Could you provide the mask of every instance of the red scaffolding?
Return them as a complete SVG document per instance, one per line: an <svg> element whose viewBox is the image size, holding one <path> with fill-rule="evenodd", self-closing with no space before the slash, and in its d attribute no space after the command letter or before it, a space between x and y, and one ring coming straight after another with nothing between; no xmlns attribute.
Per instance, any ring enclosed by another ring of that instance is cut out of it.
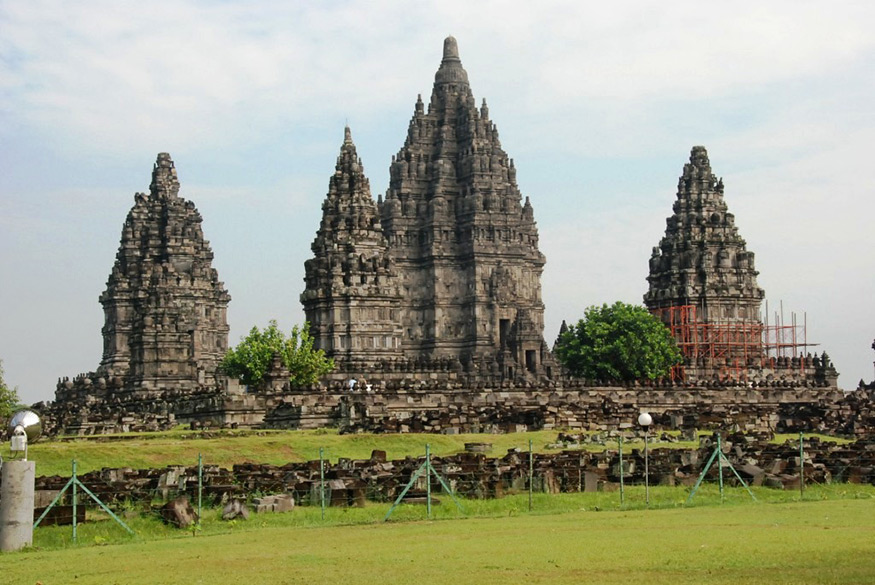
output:
<svg viewBox="0 0 875 585"><path fill-rule="evenodd" d="M765 323L759 320L713 321L705 322L699 319L696 305L682 305L651 310L670 330L684 358L684 364L673 368L671 374L673 381L686 379L686 368L707 368L723 380L748 381L749 371L769 367L774 368L778 359L804 356L811 345L807 341L807 317L801 326L797 324L796 315L792 312L790 325L784 324L783 313L775 316L774 325L769 325L767 304L766 309L767 318ZM799 360L799 369L804 369L806 360Z"/></svg>

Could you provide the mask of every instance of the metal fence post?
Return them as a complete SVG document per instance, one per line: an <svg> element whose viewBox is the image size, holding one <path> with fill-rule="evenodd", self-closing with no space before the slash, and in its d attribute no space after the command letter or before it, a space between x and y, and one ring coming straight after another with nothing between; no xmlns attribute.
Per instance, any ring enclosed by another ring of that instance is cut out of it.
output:
<svg viewBox="0 0 875 585"><path fill-rule="evenodd" d="M201 524L202 510L202 499L203 477L202 454L199 453L198 458L198 524L199 528Z"/></svg>
<svg viewBox="0 0 875 585"><path fill-rule="evenodd" d="M432 510L431 501L431 494L430 481L432 469L431 470L430 455L430 445L426 443L426 475L425 473L426 481L427 509L427 517L431 519Z"/></svg>
<svg viewBox="0 0 875 585"><path fill-rule="evenodd" d="M620 501L622 507L624 504L624 478L623 455L623 437L619 435L618 439L619 453L619 467L620 489Z"/></svg>
<svg viewBox="0 0 875 585"><path fill-rule="evenodd" d="M321 515L321 519L324 520L325 516L325 490L324 467L324 448L320 447L319 453L320 461L320 499Z"/></svg>
<svg viewBox="0 0 875 585"><path fill-rule="evenodd" d="M721 504L724 500L724 492L723 471L722 473L724 455L722 451L721 436L718 431L717 438L717 444L718 456L717 460L718 468L719 486L719 490L721 498Z"/></svg>
<svg viewBox="0 0 875 585"><path fill-rule="evenodd" d="M72 485L72 538L75 543L77 540L77 463L75 459L72 462L72 476L73 480Z"/></svg>
<svg viewBox="0 0 875 585"><path fill-rule="evenodd" d="M533 442L530 438L529 443L529 483L528 506L530 512L533 508Z"/></svg>

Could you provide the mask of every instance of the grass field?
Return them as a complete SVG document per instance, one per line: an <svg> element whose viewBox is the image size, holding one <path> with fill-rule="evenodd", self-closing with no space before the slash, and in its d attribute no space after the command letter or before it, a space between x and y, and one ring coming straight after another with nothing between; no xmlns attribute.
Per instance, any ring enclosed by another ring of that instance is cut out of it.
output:
<svg viewBox="0 0 875 585"><path fill-rule="evenodd" d="M617 492L534 495L532 513L525 493L494 500L466 500L460 513L445 494L427 521L423 506L402 506L384 523L389 504L370 503L364 508L328 508L324 520L318 507L301 507L288 514L253 515L248 521L222 522L219 509L206 509L199 531L186 531L165 526L155 516L135 508L123 516L137 534L133 536L89 508L89 521L78 528L78 542L72 543L70 527L40 527L34 534L34 549L0 556L3 584L274 583L518 583L741 583L875 583L875 487L842 484L808 487L801 502L799 493L755 487L756 503L742 488L727 488L723 504L716 486L705 484L690 507L685 504L690 488L652 486L650 509L645 509L643 487L629 485L622 505ZM390 459L423 454L427 442L437 456L462 451L466 442L492 442L491 456L501 456L510 448L528 449L529 439L537 452L553 451L557 431L504 435L339 435L334 431L217 432L206 434L179 430L167 433L41 442L32 445L29 457L37 461L37 475L69 475L70 461L75 458L83 472L104 467L159 467L171 464L194 465L200 452L206 463L228 467L239 462L284 463L318 458L320 447L333 462L339 457L368 458L373 449L386 450ZM654 447L689 447L693 444L671 442ZM628 450L641 444L627 443Z"/></svg>
<svg viewBox="0 0 875 585"><path fill-rule="evenodd" d="M23 552L0 556L4 584L128 584L199 583L221 585L235 583L450 583L454 584L577 583L719 584L738 583L803 584L814 583L869 584L875 582L875 501L870 494L858 499L806 501L775 504L739 502L722 506L622 511L569 511L557 514L529 514L452 520L376 523L353 526L291 526L256 520L245 531L226 527L227 532L151 540L136 537L123 544L73 547L64 550Z"/></svg>

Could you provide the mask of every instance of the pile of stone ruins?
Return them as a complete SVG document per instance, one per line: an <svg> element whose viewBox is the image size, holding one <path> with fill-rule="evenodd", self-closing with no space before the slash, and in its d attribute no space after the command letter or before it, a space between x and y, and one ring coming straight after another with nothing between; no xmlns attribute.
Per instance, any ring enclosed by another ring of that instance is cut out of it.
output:
<svg viewBox="0 0 875 585"><path fill-rule="evenodd" d="M320 505L320 460L280 465L246 463L234 465L231 470L205 464L202 474L204 501L214 504L252 500L255 513L290 511L296 505ZM612 491L619 489L621 469L617 433L590 436L559 433L558 444L578 447L582 442L605 444L604 450L569 449L556 453L533 453L532 489L537 492L554 493ZM384 451L374 451L369 460L342 459L324 464L325 502L331 506L363 506L366 501L394 502L423 461L419 457L388 461ZM432 463L454 492L468 498L496 498L528 490L529 452L514 449L500 457L490 457L479 451L432 458ZM103 503L172 501L184 495L196 500L198 480L198 467L170 466L157 469L104 469L77 476ZM726 435L721 444L724 454L748 485L798 490L800 466L799 441L789 441L782 445L770 443L768 437L737 433ZM802 467L806 485L843 482L875 485L875 444L871 437L843 445L811 437L803 440L804 461ZM698 449L659 448L648 450L649 478L653 485L694 485L716 447L713 437L701 436ZM627 485L644 483L644 462L642 450L624 448L622 478ZM56 476L36 478L37 501L45 505L53 500L68 479ZM419 502L426 491L425 478L421 477L408 493L407 502ZM707 478L716 480L717 470L713 465ZM731 486L737 483L726 470L725 479ZM434 492L441 490L439 482L432 478ZM664 433L660 440L679 440Z"/></svg>
<svg viewBox="0 0 875 585"><path fill-rule="evenodd" d="M103 357L96 371L58 380L54 402L40 405L49 433L88 434L164 429L190 423L220 427L315 428L334 425L350 431L398 432L486 432L552 428L603 430L629 424L640 410L686 419L695 428L742 426L758 433L789 428L860 435L870 428L872 389L845 394L838 387L838 375L826 353L809 355L806 346L793 346L790 353L776 352L765 342L770 330L759 318L764 292L757 284L754 261L724 200L724 183L712 171L706 148L695 146L684 168L665 234L651 256L645 305L671 328L684 354L685 363L659 384L621 384L608 380L577 380L562 372L545 340L541 279L544 264L532 202L519 191L514 162L503 150L485 100L477 106L454 38L448 37L428 104L417 97L404 144L390 163L388 191L374 200L350 131L346 128L305 273L305 288L300 298L317 347L334 359L338 367L317 385L292 388L278 358L260 386L243 388L217 367L228 347L227 308L230 298L212 265L213 254L201 228L202 219L192 202L182 199L175 166L168 153L158 154L148 193L139 193L123 227L118 254L100 301L105 313Z"/></svg>

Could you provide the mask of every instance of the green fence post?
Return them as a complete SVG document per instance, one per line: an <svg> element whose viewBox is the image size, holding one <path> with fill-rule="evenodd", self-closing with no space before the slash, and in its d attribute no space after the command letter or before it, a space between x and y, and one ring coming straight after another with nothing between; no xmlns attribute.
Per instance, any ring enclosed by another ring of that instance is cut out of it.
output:
<svg viewBox="0 0 875 585"><path fill-rule="evenodd" d="M77 463L75 459L72 462L72 475L73 479L72 488L72 538L75 543L77 540L77 470Z"/></svg>
<svg viewBox="0 0 875 585"><path fill-rule="evenodd" d="M532 511L533 507L533 442L530 438L529 443L529 486L528 503L529 511Z"/></svg>
<svg viewBox="0 0 875 585"><path fill-rule="evenodd" d="M624 504L624 479L623 456L623 437L619 435L618 439L619 455L619 466L620 488L620 498L621 508Z"/></svg>
<svg viewBox="0 0 875 585"><path fill-rule="evenodd" d="M717 438L717 447L718 457L717 462L718 468L719 486L719 490L721 498L721 504L724 500L724 494L723 471L722 473L724 455L722 451L721 440L721 436L718 431Z"/></svg>
<svg viewBox="0 0 875 585"><path fill-rule="evenodd" d="M70 488L74 482L73 476L60 491L49 505L35 522L33 528L35 529L39 526L43 519L47 516L49 512L62 498L66 492L68 488Z"/></svg>
<svg viewBox="0 0 875 585"><path fill-rule="evenodd" d="M51 509L61 500L67 489L72 487L73 491L73 502L72 506L73 512L73 540L77 541L77 511L78 507L77 498L77 487L79 487L113 519L129 533L133 535L134 533L126 524L77 478L77 463L73 459L72 464L73 469L71 478L55 497L51 503L43 512L33 525L34 529L39 526L42 521L48 514Z"/></svg>
<svg viewBox="0 0 875 585"><path fill-rule="evenodd" d="M708 461L704 467L697 480L686 501L687 505L691 502L694 496L704 479L711 466L713 463L714 459L718 457L719 450L715 449L712 453Z"/></svg>
<svg viewBox="0 0 875 585"><path fill-rule="evenodd" d="M321 519L324 520L325 516L325 490L324 467L324 448L320 447L319 453L320 461L320 499L321 515Z"/></svg>
<svg viewBox="0 0 875 585"><path fill-rule="evenodd" d="M202 458L202 454L199 453L198 458L198 523L198 527L202 526L201 525L202 507L202 498L203 476Z"/></svg>
<svg viewBox="0 0 875 585"><path fill-rule="evenodd" d="M431 512L432 508L431 503L431 495L430 480L431 476L430 449L430 445L426 443L426 481L427 503L427 517L431 520Z"/></svg>
<svg viewBox="0 0 875 585"><path fill-rule="evenodd" d="M417 469L408 483L398 496L388 511L383 521L387 521L396 507L400 504L406 494L415 483L423 472L428 473L427 463L425 460Z"/></svg>

